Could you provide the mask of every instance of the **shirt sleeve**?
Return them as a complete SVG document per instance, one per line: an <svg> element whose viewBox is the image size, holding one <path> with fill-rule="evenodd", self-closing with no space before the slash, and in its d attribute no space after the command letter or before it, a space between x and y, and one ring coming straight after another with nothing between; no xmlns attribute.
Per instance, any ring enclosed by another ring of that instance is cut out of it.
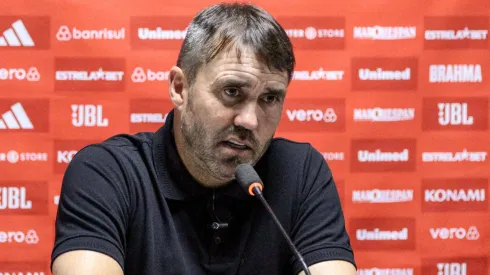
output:
<svg viewBox="0 0 490 275"><path fill-rule="evenodd" d="M55 226L55 242L51 257L51 267L55 259L63 253L75 250L89 250L103 253L115 259L124 270L124 250L129 217L129 195L123 171L112 150L100 145L89 145L78 152L68 166L63 178Z"/></svg>
<svg viewBox="0 0 490 275"><path fill-rule="evenodd" d="M304 174L300 179L303 183L299 190L299 210L294 223L293 223L292 238L308 267L319 262L331 260L344 260L353 264L357 268L355 263L353 251L350 244L350 240L345 227L345 222L339 196L331 171L323 157L317 150L310 146L308 157L304 165ZM300 262L293 256L292 263L294 274L298 274L302 269Z"/></svg>

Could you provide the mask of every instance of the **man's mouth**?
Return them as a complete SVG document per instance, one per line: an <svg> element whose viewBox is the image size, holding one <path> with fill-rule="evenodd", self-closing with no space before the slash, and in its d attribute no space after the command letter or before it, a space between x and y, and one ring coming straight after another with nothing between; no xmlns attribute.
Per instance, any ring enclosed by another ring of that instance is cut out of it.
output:
<svg viewBox="0 0 490 275"><path fill-rule="evenodd" d="M246 149L250 149L250 147L248 147L245 143L241 143L237 141L232 140L228 140L224 142L232 148L244 150Z"/></svg>

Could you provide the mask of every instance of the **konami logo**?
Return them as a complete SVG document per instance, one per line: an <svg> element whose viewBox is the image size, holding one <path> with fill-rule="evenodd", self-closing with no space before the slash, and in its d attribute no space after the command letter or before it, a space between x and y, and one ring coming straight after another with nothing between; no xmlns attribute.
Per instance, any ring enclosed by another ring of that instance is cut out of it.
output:
<svg viewBox="0 0 490 275"><path fill-rule="evenodd" d="M30 215L34 214L40 215L47 214L48 209L47 198L48 187L47 182L17 181L0 181L0 214L24 215L25 214Z"/></svg>
<svg viewBox="0 0 490 275"><path fill-rule="evenodd" d="M86 91L120 91L125 89L125 82L124 78L125 68L125 62L124 58L56 58L55 61L55 91L71 91L75 90Z"/></svg>
<svg viewBox="0 0 490 275"><path fill-rule="evenodd" d="M481 64L433 64L429 66L429 83L482 83L482 71Z"/></svg>
<svg viewBox="0 0 490 275"><path fill-rule="evenodd" d="M40 73L36 67L31 67L27 69L21 68L0 68L0 80L16 80L23 81L36 82L40 81L41 77Z"/></svg>
<svg viewBox="0 0 490 275"><path fill-rule="evenodd" d="M472 16L458 17L454 16L450 17L445 16L443 17L433 16L424 18L425 31L424 35L425 39L424 44L424 49L486 49L488 44L488 31L489 21L488 17L480 16Z"/></svg>
<svg viewBox="0 0 490 275"><path fill-rule="evenodd" d="M487 269L487 258L481 257L483 258L460 257L456 258L455 257L451 258L426 258L422 259L422 275L463 275L484 274Z"/></svg>
<svg viewBox="0 0 490 275"><path fill-rule="evenodd" d="M460 130L464 131L471 130L486 130L488 127L488 97L474 97L470 98L423 98L423 113L422 117L424 118L422 125L424 131L437 130Z"/></svg>
<svg viewBox="0 0 490 275"><path fill-rule="evenodd" d="M34 132L47 132L49 129L49 103L47 99L24 99L20 100L10 99L0 99L0 133L4 132L21 132L25 131Z"/></svg>
<svg viewBox="0 0 490 275"><path fill-rule="evenodd" d="M352 140L351 145L351 172L373 172L396 171L414 171L415 167L415 155L416 141L411 139L394 139L390 140Z"/></svg>
<svg viewBox="0 0 490 275"><path fill-rule="evenodd" d="M371 268L361 268L357 270L357 275L411 275L415 274L414 268L384 268L375 267Z"/></svg>
<svg viewBox="0 0 490 275"><path fill-rule="evenodd" d="M488 211L488 202L486 199L486 194L488 191L488 179L460 178L457 179L426 179L422 181L422 197L424 198L422 202L422 208L423 212L433 212L456 211L460 212L467 211Z"/></svg>
<svg viewBox="0 0 490 275"><path fill-rule="evenodd" d="M98 142L95 140L54 140L54 156L57 156L53 160L54 173L60 174L64 173L68 165L79 150L83 148L88 145L93 144Z"/></svg>
<svg viewBox="0 0 490 275"><path fill-rule="evenodd" d="M56 34L57 41L65 42L73 40L121 40L125 39L125 28L123 27L119 29L111 29L107 28L97 29L79 29L75 27L71 28L65 25L61 25Z"/></svg>
<svg viewBox="0 0 490 275"><path fill-rule="evenodd" d="M142 16L134 16L130 18L130 36L131 48L135 50L154 49L152 50L165 49L179 49L186 35L188 24L192 19L188 17L176 17L156 16L152 17Z"/></svg>
<svg viewBox="0 0 490 275"><path fill-rule="evenodd" d="M319 50L324 49L344 49L345 33L345 18L341 17L278 17L277 20L282 26L296 48L301 49L315 49Z"/></svg>
<svg viewBox="0 0 490 275"><path fill-rule="evenodd" d="M379 219L381 218L363 219L351 219L350 224L349 236L356 236L352 238L353 248L361 250L392 250L403 249L408 250L415 249L415 219L403 218L391 218Z"/></svg>
<svg viewBox="0 0 490 275"><path fill-rule="evenodd" d="M410 40L416 38L416 26L355 26L353 29L353 38L363 40Z"/></svg>
<svg viewBox="0 0 490 275"><path fill-rule="evenodd" d="M50 48L50 17L46 16L0 16L0 49L6 49L10 50L15 49L26 49L30 50L35 49L40 49L45 50Z"/></svg>
<svg viewBox="0 0 490 275"><path fill-rule="evenodd" d="M479 239L480 235L477 226L470 226L468 229L460 227L446 228L447 227L439 228L430 228L429 231L432 239L450 240L454 239L461 240L469 240L474 241Z"/></svg>
<svg viewBox="0 0 490 275"><path fill-rule="evenodd" d="M312 131L316 132L327 131L345 131L345 99L304 100L287 100L285 104L282 118L279 127L279 131L299 132L300 131Z"/></svg>
<svg viewBox="0 0 490 275"><path fill-rule="evenodd" d="M352 86L354 90L413 90L417 88L418 64L417 58L408 57L410 58L352 58Z"/></svg>
<svg viewBox="0 0 490 275"><path fill-rule="evenodd" d="M413 201L413 197L414 189L374 189L370 190L352 190L352 203L369 203L373 204L382 203L397 203L408 202Z"/></svg>

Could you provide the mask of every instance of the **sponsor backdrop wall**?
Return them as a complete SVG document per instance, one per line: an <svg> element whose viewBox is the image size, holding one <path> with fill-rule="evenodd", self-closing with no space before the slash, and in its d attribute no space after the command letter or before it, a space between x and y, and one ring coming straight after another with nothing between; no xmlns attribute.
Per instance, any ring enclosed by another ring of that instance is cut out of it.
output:
<svg viewBox="0 0 490 275"><path fill-rule="evenodd" d="M490 55L488 32L490 25L490 6L487 0L463 0L429 1L424 0L374 1L349 0L263 1L254 2L270 11L286 29L294 44L298 63L288 94L277 135L311 143L322 153L332 169L341 198L360 274L407 274L440 275L489 274L490 236L488 193L490 135L489 131ZM54 237L54 221L63 173L74 154L85 145L103 140L115 134L154 131L162 125L171 106L167 89L168 70L174 63L188 23L197 11L214 2L184 0L26 1L0 0L0 274L49 274L49 259Z"/></svg>

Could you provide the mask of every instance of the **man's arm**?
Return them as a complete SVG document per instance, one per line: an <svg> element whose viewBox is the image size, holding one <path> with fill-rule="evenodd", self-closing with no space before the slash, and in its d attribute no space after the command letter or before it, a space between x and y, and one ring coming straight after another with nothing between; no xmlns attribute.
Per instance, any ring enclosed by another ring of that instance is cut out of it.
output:
<svg viewBox="0 0 490 275"><path fill-rule="evenodd" d="M52 271L53 275L84 275L88 274L93 275L123 275L122 267L112 258L104 254L98 252L83 250L77 250L64 253L57 257L53 264Z"/></svg>
<svg viewBox="0 0 490 275"><path fill-rule="evenodd" d="M350 262L337 260L333 260L331 261L326 261L317 263L309 266L309 268L311 275L356 275L356 270L354 266ZM302 271L297 275L305 275L304 271Z"/></svg>

